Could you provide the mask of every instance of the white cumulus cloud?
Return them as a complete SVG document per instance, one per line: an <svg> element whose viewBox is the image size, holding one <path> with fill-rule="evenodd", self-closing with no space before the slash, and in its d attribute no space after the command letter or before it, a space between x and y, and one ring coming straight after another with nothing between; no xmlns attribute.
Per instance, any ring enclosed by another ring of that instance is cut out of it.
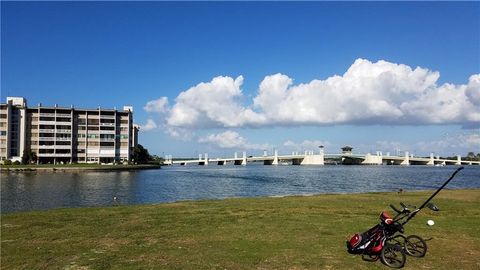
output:
<svg viewBox="0 0 480 270"><path fill-rule="evenodd" d="M149 112L164 113L168 111L168 98L166 97L161 97L161 98L147 102L147 104L142 108L146 111Z"/></svg>
<svg viewBox="0 0 480 270"><path fill-rule="evenodd" d="M198 139L198 143L206 143L218 148L225 149L251 150L261 150L266 149L271 147L267 144L252 144L250 143L238 133L234 131L228 130L224 132L216 134L211 134L205 137Z"/></svg>
<svg viewBox="0 0 480 270"><path fill-rule="evenodd" d="M149 118L145 124L140 126L140 130L145 131L149 131L154 129L157 128L157 125L154 120L150 119Z"/></svg>
<svg viewBox="0 0 480 270"><path fill-rule="evenodd" d="M384 153L389 152L393 155L398 155L400 150L403 155L403 152L407 151L411 154L417 153L415 154L422 156L428 156L433 150L435 155L447 156L458 155L466 155L469 151L480 152L480 134L476 133L458 133L454 134L445 134L441 137L431 139L427 141L419 141L414 143L410 143L394 141L376 141L376 148Z"/></svg>
<svg viewBox="0 0 480 270"><path fill-rule="evenodd" d="M240 88L243 83L243 77L240 76L235 79L228 77L219 76L212 79L212 81L205 83L201 83L179 94L175 101L175 105L171 109L171 114L165 119L168 125L176 127L235 127L245 125L245 117L255 117L255 113L243 107L240 103L243 96L242 92Z"/></svg>
<svg viewBox="0 0 480 270"><path fill-rule="evenodd" d="M301 142L295 142L291 140L288 140L283 143L283 148L288 150L303 151L307 150L310 151L310 150L315 151L319 150L319 146L322 146L327 147L331 145L331 143L327 141L317 140L305 140Z"/></svg>
<svg viewBox="0 0 480 270"><path fill-rule="evenodd" d="M189 130L215 128L320 125L348 124L363 125L376 124L399 125L458 124L468 128L480 125L480 74L471 75L467 83L458 85L447 83L438 86L439 72L420 67L413 68L407 65L388 62L382 60L374 62L364 59L357 59L342 76L336 75L323 79L315 79L306 83L294 84L294 79L280 73L267 76L260 82L256 95L252 98L245 96L242 90L243 76L235 78L224 76L215 77L211 81L200 83L182 92L177 96L173 105L169 107L166 97L148 102L144 109L149 112L164 112L164 124L174 133Z"/></svg>
<svg viewBox="0 0 480 270"><path fill-rule="evenodd" d="M415 146L422 151L432 151L433 148L436 151L445 155L457 154L462 155L466 155L468 151L480 152L480 134L470 133L471 134L456 134L448 135L443 138L427 141L418 142Z"/></svg>

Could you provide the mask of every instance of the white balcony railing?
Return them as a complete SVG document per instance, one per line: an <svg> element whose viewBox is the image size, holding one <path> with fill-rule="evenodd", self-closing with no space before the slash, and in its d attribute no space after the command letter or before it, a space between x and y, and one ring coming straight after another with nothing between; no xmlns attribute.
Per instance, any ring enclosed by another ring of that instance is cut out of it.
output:
<svg viewBox="0 0 480 270"><path fill-rule="evenodd" d="M71 133L71 130L69 129L57 129L56 132L59 133Z"/></svg>
<svg viewBox="0 0 480 270"><path fill-rule="evenodd" d="M70 145L57 145L56 144L55 149L70 149L73 147Z"/></svg>
<svg viewBox="0 0 480 270"><path fill-rule="evenodd" d="M55 131L55 129L39 129L39 132L44 133L54 133Z"/></svg>
<svg viewBox="0 0 480 270"><path fill-rule="evenodd" d="M39 149L71 149L71 145L39 145Z"/></svg>
<svg viewBox="0 0 480 270"><path fill-rule="evenodd" d="M62 154L55 153L55 156L58 157L70 157L73 155L70 153L65 153L67 154L62 153Z"/></svg>
<svg viewBox="0 0 480 270"><path fill-rule="evenodd" d="M59 117L71 117L71 114L61 114L57 113L56 116Z"/></svg>
<svg viewBox="0 0 480 270"><path fill-rule="evenodd" d="M53 125L58 122L54 121L49 121L41 120L37 122L39 123L37 124L43 125L41 124L46 125Z"/></svg>
<svg viewBox="0 0 480 270"><path fill-rule="evenodd" d="M43 117L53 117L56 115L53 113L40 113L40 116Z"/></svg>
<svg viewBox="0 0 480 270"><path fill-rule="evenodd" d="M54 122L58 123L62 123L64 125L71 125L71 120L58 120L58 119Z"/></svg>
<svg viewBox="0 0 480 270"><path fill-rule="evenodd" d="M101 126L115 126L115 123L100 123Z"/></svg>
<svg viewBox="0 0 480 270"><path fill-rule="evenodd" d="M107 115L101 115L100 118L105 119L115 119L115 116Z"/></svg>
<svg viewBox="0 0 480 270"><path fill-rule="evenodd" d="M53 153L39 153L38 156L41 157L53 157L56 155Z"/></svg>
<svg viewBox="0 0 480 270"><path fill-rule="evenodd" d="M39 148L40 149L55 149L55 145L39 145L38 149Z"/></svg>
<svg viewBox="0 0 480 270"><path fill-rule="evenodd" d="M56 139L53 137L39 137L39 141L53 141Z"/></svg>

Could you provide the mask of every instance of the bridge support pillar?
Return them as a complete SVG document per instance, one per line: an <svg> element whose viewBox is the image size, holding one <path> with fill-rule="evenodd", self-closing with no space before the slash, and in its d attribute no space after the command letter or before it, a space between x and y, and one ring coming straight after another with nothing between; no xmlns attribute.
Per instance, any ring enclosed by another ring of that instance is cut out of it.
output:
<svg viewBox="0 0 480 270"><path fill-rule="evenodd" d="M434 160L434 154L432 153L430 153L430 157L428 163L425 165L435 165Z"/></svg>
<svg viewBox="0 0 480 270"><path fill-rule="evenodd" d="M377 151L377 155L372 155L369 153L368 152L365 156L365 159L360 163L363 165L382 165L382 157Z"/></svg>
<svg viewBox="0 0 480 270"><path fill-rule="evenodd" d="M407 151L405 152L405 156L404 160L399 164L402 165L408 165L406 166L410 165L410 163L409 152Z"/></svg>
<svg viewBox="0 0 480 270"><path fill-rule="evenodd" d="M461 156L459 155L457 155L457 160L455 164L456 165L461 165Z"/></svg>
<svg viewBox="0 0 480 270"><path fill-rule="evenodd" d="M278 159L278 150L275 150L274 153L274 160L272 161L272 165L277 165L279 164Z"/></svg>
<svg viewBox="0 0 480 270"><path fill-rule="evenodd" d="M241 164L242 166L246 166L247 162L247 156L245 151L243 151L242 163Z"/></svg>
<svg viewBox="0 0 480 270"><path fill-rule="evenodd" d="M324 154L320 154L318 155L311 153L305 153L305 155L303 159L300 163L300 165L324 165Z"/></svg>
<svg viewBox="0 0 480 270"><path fill-rule="evenodd" d="M206 152L204 155L204 165L208 165L208 155Z"/></svg>

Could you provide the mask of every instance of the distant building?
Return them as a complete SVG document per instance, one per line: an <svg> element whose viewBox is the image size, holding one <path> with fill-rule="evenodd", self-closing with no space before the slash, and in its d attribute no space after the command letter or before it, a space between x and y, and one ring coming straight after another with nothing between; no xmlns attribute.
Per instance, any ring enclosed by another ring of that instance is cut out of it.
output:
<svg viewBox="0 0 480 270"><path fill-rule="evenodd" d="M138 142L138 125L133 125L133 108L129 106L124 106L123 110L96 108L98 109L77 109L73 107L60 107L56 105L52 107L39 105L35 107L27 107L26 99L21 97L7 97L7 102L0 104L0 160L16 160L21 161L24 152L31 151L37 154L37 163L97 163L130 162L134 147Z"/></svg>

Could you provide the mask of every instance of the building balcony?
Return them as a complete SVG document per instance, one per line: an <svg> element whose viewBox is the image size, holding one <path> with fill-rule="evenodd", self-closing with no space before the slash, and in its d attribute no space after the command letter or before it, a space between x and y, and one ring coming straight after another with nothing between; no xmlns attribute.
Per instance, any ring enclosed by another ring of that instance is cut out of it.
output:
<svg viewBox="0 0 480 270"><path fill-rule="evenodd" d="M114 134L117 132L114 130L100 130L100 133L103 134Z"/></svg>
<svg viewBox="0 0 480 270"><path fill-rule="evenodd" d="M70 136L69 138L57 137L56 140L59 141L71 141L71 140Z"/></svg>
<svg viewBox="0 0 480 270"><path fill-rule="evenodd" d="M71 114L61 114L57 113L56 116L59 117L71 117Z"/></svg>
<svg viewBox="0 0 480 270"><path fill-rule="evenodd" d="M70 157L73 155L70 153L65 153L67 154L63 153L61 154L55 153L54 156L57 157Z"/></svg>
<svg viewBox="0 0 480 270"><path fill-rule="evenodd" d="M71 125L71 120L56 120L55 123L58 123L56 124L60 123L64 125Z"/></svg>
<svg viewBox="0 0 480 270"><path fill-rule="evenodd" d="M55 113L40 113L40 116L43 117L54 117L55 115Z"/></svg>
<svg viewBox="0 0 480 270"><path fill-rule="evenodd" d="M100 123L100 126L115 126L115 123Z"/></svg>
<svg viewBox="0 0 480 270"><path fill-rule="evenodd" d="M114 119L117 118L113 115L114 116L110 115L101 115L100 118L103 119Z"/></svg>
<svg viewBox="0 0 480 270"><path fill-rule="evenodd" d="M53 137L39 137L39 141L53 141L56 139Z"/></svg>
<svg viewBox="0 0 480 270"><path fill-rule="evenodd" d="M38 148L41 149L55 149L56 146L54 145L39 145Z"/></svg>
<svg viewBox="0 0 480 270"><path fill-rule="evenodd" d="M39 132L44 133L54 133L55 131L55 129L39 129Z"/></svg>
<svg viewBox="0 0 480 270"><path fill-rule="evenodd" d="M40 157L55 157L55 154L53 153L38 153L37 156Z"/></svg>
<svg viewBox="0 0 480 270"><path fill-rule="evenodd" d="M56 132L59 133L70 133L73 131L69 129L57 129Z"/></svg>
<svg viewBox="0 0 480 270"><path fill-rule="evenodd" d="M39 122L38 120L38 123L35 124L46 125L54 125L58 122L54 121L50 121L40 120Z"/></svg>

